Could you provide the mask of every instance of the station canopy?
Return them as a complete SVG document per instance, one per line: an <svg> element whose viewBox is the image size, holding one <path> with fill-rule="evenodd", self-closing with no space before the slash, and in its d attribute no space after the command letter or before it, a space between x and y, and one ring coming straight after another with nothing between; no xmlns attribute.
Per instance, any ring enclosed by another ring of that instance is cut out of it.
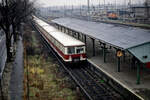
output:
<svg viewBox="0 0 150 100"><path fill-rule="evenodd" d="M94 38L111 45L122 49L127 50L130 52L142 62L145 63L150 62L150 30L146 29L137 28L135 27L131 27L123 25L113 24L109 24L97 22L86 21L73 18L58 18L51 21L57 24L65 27L75 31L86 35L92 38Z"/></svg>

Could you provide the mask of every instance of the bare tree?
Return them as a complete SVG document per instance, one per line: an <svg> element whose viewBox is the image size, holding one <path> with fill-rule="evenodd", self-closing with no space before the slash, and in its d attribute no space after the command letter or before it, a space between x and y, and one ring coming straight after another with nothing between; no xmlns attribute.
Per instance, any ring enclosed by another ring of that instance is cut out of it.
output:
<svg viewBox="0 0 150 100"><path fill-rule="evenodd" d="M20 25L23 21L28 19L30 15L32 15L33 14L35 10L33 6L33 2L32 2L28 0L2 0L2 2L0 2L0 26L4 31L6 35L6 39L7 53L7 60L10 61L11 57L10 46L11 48L11 39L14 34L14 40L16 41L17 34L16 31L19 31L21 25Z"/></svg>
<svg viewBox="0 0 150 100"><path fill-rule="evenodd" d="M13 13L11 18L13 19L11 19L12 23L12 28L13 26L12 30L13 28L14 39L16 42L16 30L19 31L20 30L20 26L21 22L25 21L29 19L28 17L33 14L35 10L33 6L33 2L31 2L28 0L16 0L16 2L14 2L14 9L11 10L13 10L12 13Z"/></svg>

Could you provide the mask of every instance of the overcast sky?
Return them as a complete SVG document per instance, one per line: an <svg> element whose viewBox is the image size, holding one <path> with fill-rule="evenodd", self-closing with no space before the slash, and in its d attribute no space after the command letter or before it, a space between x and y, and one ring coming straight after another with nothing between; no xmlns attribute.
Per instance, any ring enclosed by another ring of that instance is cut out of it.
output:
<svg viewBox="0 0 150 100"><path fill-rule="evenodd" d="M36 4L38 4L38 6L60 6L67 5L65 6L70 5L86 5L87 4L87 0L36 0ZM105 1L106 4L109 4L107 3L111 4L115 4L115 1L116 1L117 4L126 4L124 3L128 4L129 0L95 0L90 0L90 4L99 4L100 1L100 4L104 4L104 1ZM131 0L132 3L139 3L137 4L142 3L144 3L142 2L146 0Z"/></svg>

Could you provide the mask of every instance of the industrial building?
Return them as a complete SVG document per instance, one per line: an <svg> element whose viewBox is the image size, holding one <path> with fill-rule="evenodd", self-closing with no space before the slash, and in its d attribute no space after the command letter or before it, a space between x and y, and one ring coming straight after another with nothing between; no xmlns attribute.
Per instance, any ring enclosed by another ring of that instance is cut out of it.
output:
<svg viewBox="0 0 150 100"><path fill-rule="evenodd" d="M146 0L146 2L142 5L132 6L132 10L134 14L135 20L140 22L149 23L150 23L150 0Z"/></svg>

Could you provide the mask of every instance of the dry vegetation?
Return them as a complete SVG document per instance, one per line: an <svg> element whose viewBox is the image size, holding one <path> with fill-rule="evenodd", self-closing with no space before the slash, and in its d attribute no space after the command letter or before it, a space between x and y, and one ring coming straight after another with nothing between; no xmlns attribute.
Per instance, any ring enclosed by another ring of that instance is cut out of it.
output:
<svg viewBox="0 0 150 100"><path fill-rule="evenodd" d="M26 31L24 35L24 44L25 48L24 53L24 100L28 100L28 94L30 99L31 100L82 100L79 98L81 97L77 95L80 93L77 93L71 85L70 85L67 77L65 77L59 69L59 67L52 57L51 58L40 43L39 40L40 40L35 32L32 31L31 27L27 26L25 28Z"/></svg>

